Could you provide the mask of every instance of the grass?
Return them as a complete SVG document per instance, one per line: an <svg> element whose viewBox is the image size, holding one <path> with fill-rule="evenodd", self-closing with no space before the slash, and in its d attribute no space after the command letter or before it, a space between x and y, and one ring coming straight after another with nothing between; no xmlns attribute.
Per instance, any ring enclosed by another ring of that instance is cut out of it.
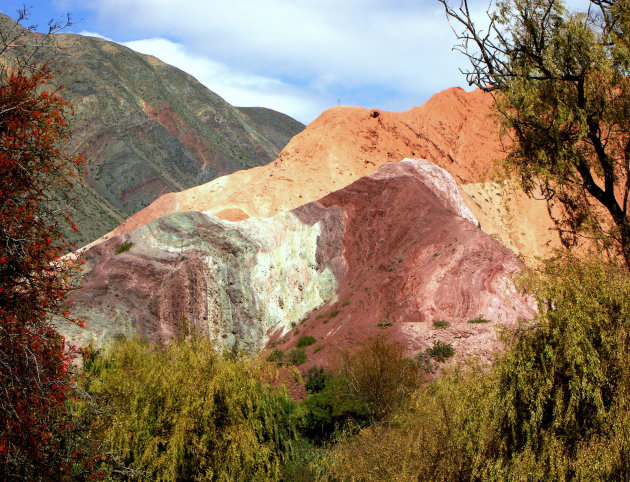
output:
<svg viewBox="0 0 630 482"><path fill-rule="evenodd" d="M491 321L481 316L478 316L478 317L468 320L468 323L475 324L479 324L490 323Z"/></svg>
<svg viewBox="0 0 630 482"><path fill-rule="evenodd" d="M296 344L296 347L300 348L309 346L315 343L316 339L312 336L306 335L302 335L298 340Z"/></svg>
<svg viewBox="0 0 630 482"><path fill-rule="evenodd" d="M315 346L313 350L313 353L317 353L318 352L324 348L322 345L317 345L319 346Z"/></svg>
<svg viewBox="0 0 630 482"><path fill-rule="evenodd" d="M350 304L351 303L349 299L344 299L342 302L342 306L346 306Z"/></svg>
<svg viewBox="0 0 630 482"><path fill-rule="evenodd" d="M439 329L444 329L450 326L450 322L443 320L437 320L433 322L433 327Z"/></svg>
<svg viewBox="0 0 630 482"><path fill-rule="evenodd" d="M130 241L125 241L116 248L115 252L116 256L130 250L134 243Z"/></svg>
<svg viewBox="0 0 630 482"><path fill-rule="evenodd" d="M455 355L455 351L452 344L439 341L434 342L433 347L425 349L425 353L431 358L438 362L443 362Z"/></svg>

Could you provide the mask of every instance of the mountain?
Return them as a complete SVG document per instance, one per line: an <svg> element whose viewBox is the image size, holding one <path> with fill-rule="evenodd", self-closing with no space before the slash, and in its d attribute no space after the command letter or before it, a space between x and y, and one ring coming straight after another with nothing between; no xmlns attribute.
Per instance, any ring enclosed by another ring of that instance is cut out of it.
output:
<svg viewBox="0 0 630 482"><path fill-rule="evenodd" d="M233 107L189 75L150 56L140 54L120 45L98 38L67 34L57 34L52 37L52 47L41 48L36 52L35 60L47 63L57 75L56 82L65 86L64 97L71 101L75 114L72 120L73 135L67 147L69 154L81 154L88 163L85 187L77 192L80 203L73 217L79 226L80 234L71 236L80 245L93 240L114 228L128 217L165 193L183 190L239 170L265 164L273 160L288 141L305 127L300 123L271 109ZM15 24L9 17L1 16L0 28L4 32ZM41 34L27 33L27 39L41 38Z"/></svg>
<svg viewBox="0 0 630 482"><path fill-rule="evenodd" d="M107 236L123 234L168 213L179 211L207 211L221 218L234 221L259 216L267 217L318 199L373 172L385 163L406 158L422 157L447 170L456 180L466 203L480 222L483 229L530 262L562 246L544 200L530 199L520 191L511 189L507 184L493 181L492 172L495 168L495 160L504 159L497 120L493 117L492 96L479 90L467 92L460 88L451 88L434 95L423 105L401 113L355 107L338 106L324 112L290 141L272 164L236 172L182 192L166 194L128 219Z"/></svg>
<svg viewBox="0 0 630 482"><path fill-rule="evenodd" d="M359 346L368 336L383 334L402 340L410 353L418 352L438 340L452 342L459 356L491 357L499 345L495 325L516 326L518 319L529 319L534 315L535 301L517 292L510 278L524 266L511 251L481 230L460 195L456 183L446 171L425 160L406 160L383 165L378 171L320 199L268 218L252 218L239 222L226 221L202 212L171 213L131 232L100 242L84 252L87 265L81 287L70 295L76 315L86 320L85 329L66 324L61 329L70 341L100 345L120 333L163 342L196 329L208 333L218 347L238 346L254 353L272 340L287 349L295 346L299 333L314 336L320 349L308 348L309 363L328 364L338 348ZM447 320L452 324L446 329L435 329L432 321ZM488 324L468 324L468 320L482 316Z"/></svg>

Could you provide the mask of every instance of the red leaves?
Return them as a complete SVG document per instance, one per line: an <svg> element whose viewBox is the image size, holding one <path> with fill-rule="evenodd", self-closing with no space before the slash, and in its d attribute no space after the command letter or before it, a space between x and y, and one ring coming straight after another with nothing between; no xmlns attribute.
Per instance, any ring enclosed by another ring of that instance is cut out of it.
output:
<svg viewBox="0 0 630 482"><path fill-rule="evenodd" d="M72 319L65 296L69 288L66 278L72 262L58 258L69 245L62 237L62 223L72 222L56 212L60 207L50 203L50 194L70 189L83 160L64 155L60 147L69 133L65 120L66 101L56 92L39 92L53 77L43 68L28 76L17 73L0 78L0 386L0 473L9 461L26 460L43 472L55 469L48 458L59 450L54 446L61 440L54 433L66 433L70 427L59 418L60 410L71 388L63 340L49 322L48 315L52 313Z"/></svg>

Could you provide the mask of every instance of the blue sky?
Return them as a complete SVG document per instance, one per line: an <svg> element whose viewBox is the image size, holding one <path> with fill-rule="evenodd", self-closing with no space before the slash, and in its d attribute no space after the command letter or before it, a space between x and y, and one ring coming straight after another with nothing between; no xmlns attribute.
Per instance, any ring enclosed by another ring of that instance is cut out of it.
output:
<svg viewBox="0 0 630 482"><path fill-rule="evenodd" d="M69 12L75 23L67 32L97 35L122 43L135 50L153 55L188 72L209 88L235 106L265 106L284 112L305 123L310 122L324 110L338 103L399 111L421 104L438 91L457 85L468 88L458 69L467 67L461 55L450 50L455 40L439 3L435 0L31 0L31 23L37 23L42 31L50 18L62 18ZM24 1L0 0L0 11L13 17ZM488 5L484 0L473 0L480 16Z"/></svg>

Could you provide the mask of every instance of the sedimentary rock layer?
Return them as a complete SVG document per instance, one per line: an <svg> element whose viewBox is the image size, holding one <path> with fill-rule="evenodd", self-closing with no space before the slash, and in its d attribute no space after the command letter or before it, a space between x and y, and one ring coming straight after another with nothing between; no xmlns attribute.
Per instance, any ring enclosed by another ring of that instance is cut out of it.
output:
<svg viewBox="0 0 630 482"><path fill-rule="evenodd" d="M465 347L460 353L478 349L482 355L493 351L498 343L493 327L497 323L513 326L518 318L529 318L534 314L532 300L518 293L509 278L523 266L513 253L479 229L475 219L464 203L450 174L425 160L406 160L384 165L379 171L323 198L270 218L252 218L238 222L223 221L209 214L193 212L169 214L125 235L113 237L86 250L87 269L81 289L72 295L77 315L86 319L85 331L78 328L68 335L78 341L103 341L119 332L164 341L194 329L205 330L222 347L236 343L252 352L261 349L271 337L287 349L295 343L296 325L301 334L313 334L323 348L316 352L309 347L310 360L325 363L335 349L360 345L367 336L386 334L403 340L411 352L427 347L434 333L432 322L439 319L451 321L451 328L441 331L439 336L456 338ZM474 327L465 323L478 315L489 319L490 324Z"/></svg>

